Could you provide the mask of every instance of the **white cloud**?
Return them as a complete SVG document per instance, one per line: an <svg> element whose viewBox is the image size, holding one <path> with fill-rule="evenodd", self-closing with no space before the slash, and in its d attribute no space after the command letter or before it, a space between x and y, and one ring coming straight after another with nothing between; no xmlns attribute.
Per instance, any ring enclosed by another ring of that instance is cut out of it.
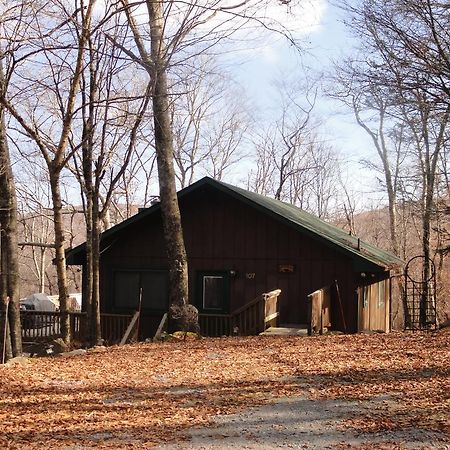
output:
<svg viewBox="0 0 450 450"><path fill-rule="evenodd" d="M271 1L266 10L266 16L282 24L284 28L292 33L296 37L298 37L318 31L327 7L325 0L306 0L302 1L292 1L288 4L283 4L278 1Z"/></svg>

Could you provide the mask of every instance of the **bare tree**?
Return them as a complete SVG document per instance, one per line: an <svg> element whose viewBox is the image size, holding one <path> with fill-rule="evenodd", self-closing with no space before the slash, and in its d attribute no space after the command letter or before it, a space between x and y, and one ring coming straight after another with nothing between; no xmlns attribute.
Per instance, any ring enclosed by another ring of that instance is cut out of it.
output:
<svg viewBox="0 0 450 450"><path fill-rule="evenodd" d="M359 75L379 86L396 91L400 82L405 91L419 90L436 105L440 105L441 110L446 108L450 100L450 59L449 46L450 38L448 6L443 0L394 0L387 2L380 0L364 1L358 3L348 2L344 6L348 13L348 26L361 40L362 49L366 55L370 55L366 72L360 71Z"/></svg>
<svg viewBox="0 0 450 450"><path fill-rule="evenodd" d="M243 156L241 145L245 134L249 126L250 120L245 104L245 94L234 85L230 77L210 58L200 57L198 61L198 68L195 78L183 73L176 75L180 79L173 85L172 124L174 135L174 159L177 179L181 187L185 187L193 182L197 177L199 172L220 180L226 171Z"/></svg>
<svg viewBox="0 0 450 450"><path fill-rule="evenodd" d="M81 75L84 68L83 59L88 38L95 0L79 1L72 12L67 10L65 2L54 2L37 9L32 8L27 18L27 28L34 31L22 49L22 35L17 32L18 28L13 23L8 38L11 47L5 50L9 63L5 77L10 83L14 83L15 93L10 89L1 96L1 102L21 128L23 134L33 141L40 152L47 166L52 195L55 242L55 262L57 271L60 306L63 316L61 323L61 333L66 342L70 342L70 326L68 313L68 296L65 254L65 239L62 215L62 199L60 178L70 156L67 152L67 146L71 130ZM72 37L74 30L80 30L75 41L67 40ZM31 97L28 92L34 92ZM48 113L44 112L45 105Z"/></svg>
<svg viewBox="0 0 450 450"><path fill-rule="evenodd" d="M278 95L281 105L281 110L279 119L268 126L254 138L253 142L256 150L256 167L250 175L249 187L259 193L273 196L277 199L294 204L322 218L327 218L337 202L339 182L339 158L336 151L320 136L317 130L321 123L312 116L317 94L317 86L308 80L300 82L287 79L278 88Z"/></svg>
<svg viewBox="0 0 450 450"><path fill-rule="evenodd" d="M388 2L376 0L362 2L356 6L348 2L345 7L349 15L349 26L361 39L362 51L368 56L347 61L342 71L357 121L370 135L377 151L381 164L388 196L392 247L399 254L398 230L396 209L399 201L399 194L411 204L420 205L420 232L424 261L433 256L430 251L431 228L436 202L436 177L439 159L447 142L449 118L449 93L448 88L449 76L450 18L447 7L441 2L429 0L395 0ZM362 119L363 109L376 113L379 120L377 129L373 129L367 120ZM428 278L430 267L427 262L422 269L424 279ZM427 298L427 286L425 282L422 298ZM421 326L427 326L426 319L422 313ZM389 154L394 155L394 160L389 160ZM426 304L421 304L422 311L426 309Z"/></svg>
<svg viewBox="0 0 450 450"><path fill-rule="evenodd" d="M86 274L85 281L86 285L84 302L91 334L88 339L93 346L101 341L100 312L100 237L102 225L110 207L115 189L122 181L137 146L138 130L147 123L146 111L151 98L148 93L149 85L144 96L137 96L123 87L119 80L126 79L126 71L128 64L124 60L120 46L112 45L112 41L117 43L122 37L119 30L126 33L122 26L108 27L108 38L100 25L88 38L87 70L81 75L81 122L78 132L74 132L70 141L73 157L73 170L80 184L82 190L86 223ZM81 148L81 153L76 150Z"/></svg>
<svg viewBox="0 0 450 450"><path fill-rule="evenodd" d="M11 347L12 356L19 356L22 352L21 330L19 296L19 276L18 243L17 202L8 142L4 106L0 104L0 273L0 294L1 310L10 313L4 317L4 327L9 331ZM0 59L0 95L5 92L6 88L2 64ZM2 337L6 334L2 330Z"/></svg>
<svg viewBox="0 0 450 450"><path fill-rule="evenodd" d="M400 164L404 162L405 157L404 144L405 125L394 121L393 116L396 105L394 99L388 95L384 89L379 90L372 80L360 80L355 75L354 66L350 60L337 69L337 76L333 77L334 89L334 96L351 108L357 123L369 136L377 153L379 163L374 163L368 159L361 161L365 166L381 174L383 178L382 184L387 194L389 217L390 246L392 251L399 256L399 240L397 225L398 220L396 207L400 181Z"/></svg>
<svg viewBox="0 0 450 450"><path fill-rule="evenodd" d="M155 140L161 207L164 235L168 257L170 286L169 303L184 306L188 301L188 281L187 260L183 237L175 183L173 132L170 114L170 98L168 71L176 66L189 65L193 56L212 51L215 46L223 42L243 26L263 23L264 1L243 2L238 5L225 5L219 1L171 2L163 0L156 2L150 0L132 3L127 0L120 1L133 35L133 42L123 46L124 50L133 61L146 71L151 82ZM266 26L274 25L273 21Z"/></svg>

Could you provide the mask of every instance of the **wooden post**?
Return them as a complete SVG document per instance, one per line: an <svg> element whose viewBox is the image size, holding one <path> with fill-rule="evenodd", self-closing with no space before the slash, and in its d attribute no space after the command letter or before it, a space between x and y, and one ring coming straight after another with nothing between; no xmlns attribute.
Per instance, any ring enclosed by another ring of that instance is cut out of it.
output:
<svg viewBox="0 0 450 450"><path fill-rule="evenodd" d="M134 327L135 327L139 317L139 311L136 311L128 327L119 344L119 346L122 346L126 344L130 337L131 332L132 332Z"/></svg>
<svg viewBox="0 0 450 450"><path fill-rule="evenodd" d="M320 319L320 323L319 334L322 335L323 335L323 299L324 291L322 288L319 293L319 302Z"/></svg>
<svg viewBox="0 0 450 450"><path fill-rule="evenodd" d="M139 341L139 335L140 321L142 302L142 296L143 290L141 286L140 289L139 298L138 313L139 313L136 326L136 341Z"/></svg>
<svg viewBox="0 0 450 450"><path fill-rule="evenodd" d="M166 325L168 317L168 313L166 311L163 316L161 320L157 330L153 338L153 341L155 341L159 340L163 331L164 327L166 327Z"/></svg>

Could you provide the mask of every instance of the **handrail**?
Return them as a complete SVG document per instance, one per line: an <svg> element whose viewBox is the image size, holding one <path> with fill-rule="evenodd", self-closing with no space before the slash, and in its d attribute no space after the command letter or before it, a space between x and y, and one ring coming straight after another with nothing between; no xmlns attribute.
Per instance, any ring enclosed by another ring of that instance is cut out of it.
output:
<svg viewBox="0 0 450 450"><path fill-rule="evenodd" d="M224 318L232 318L232 314L214 314L202 313L198 313L202 316L200 317L213 318L219 317Z"/></svg>
<svg viewBox="0 0 450 450"><path fill-rule="evenodd" d="M281 289L276 289L267 293L261 294L266 297L279 296L281 293Z"/></svg>
<svg viewBox="0 0 450 450"><path fill-rule="evenodd" d="M233 328L237 327L238 331L243 335L250 335L257 334L264 331L271 323L277 320L279 316L278 301L278 297L281 292L280 288L267 293L263 293L251 301L231 313L231 320ZM276 299L275 304L269 305L268 301L274 298Z"/></svg>
<svg viewBox="0 0 450 450"><path fill-rule="evenodd" d="M281 293L281 289L278 289L265 293L259 295L255 298L249 302L238 308L230 313L229 315L232 316L236 315L240 313L246 309L264 299L265 300L273 296L279 296ZM208 314L202 314L205 316Z"/></svg>
<svg viewBox="0 0 450 450"><path fill-rule="evenodd" d="M262 301L262 296L266 294L261 294L254 299L240 307L230 313L231 316L234 316L239 314L249 308L255 304L260 303L258 302Z"/></svg>
<svg viewBox="0 0 450 450"><path fill-rule="evenodd" d="M255 298L244 305L235 310L230 313L230 316L235 316L243 311L244 311L249 308L255 304L260 302L265 301L269 298L276 296L279 296L281 293L281 289L274 289L273 291L267 292L263 294L257 295L259 296Z"/></svg>

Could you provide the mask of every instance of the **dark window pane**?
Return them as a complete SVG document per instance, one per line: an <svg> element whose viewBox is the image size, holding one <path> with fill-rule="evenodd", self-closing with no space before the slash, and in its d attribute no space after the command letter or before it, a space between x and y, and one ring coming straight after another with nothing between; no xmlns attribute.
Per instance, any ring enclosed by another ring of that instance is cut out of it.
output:
<svg viewBox="0 0 450 450"><path fill-rule="evenodd" d="M143 272L141 273L142 299L142 308L166 310L168 307L168 281L167 272Z"/></svg>
<svg viewBox="0 0 450 450"><path fill-rule="evenodd" d="M203 276L203 309L222 309L224 305L223 306L224 290L224 277L220 276Z"/></svg>
<svg viewBox="0 0 450 450"><path fill-rule="evenodd" d="M125 272L115 272L114 279L114 303L117 308L138 309L139 297L139 273L133 272Z"/></svg>

